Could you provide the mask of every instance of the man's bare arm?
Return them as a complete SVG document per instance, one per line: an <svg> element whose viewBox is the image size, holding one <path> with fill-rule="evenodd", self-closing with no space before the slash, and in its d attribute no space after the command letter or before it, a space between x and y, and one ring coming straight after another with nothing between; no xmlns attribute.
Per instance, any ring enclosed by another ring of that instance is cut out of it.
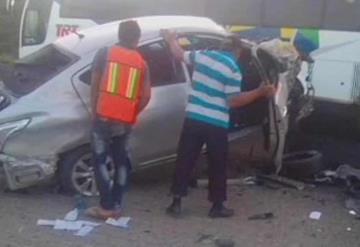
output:
<svg viewBox="0 0 360 247"><path fill-rule="evenodd" d="M140 104L140 111L142 111L148 104L151 98L151 86L150 75L148 69L147 70L144 82L143 92Z"/></svg>
<svg viewBox="0 0 360 247"><path fill-rule="evenodd" d="M90 100L92 117L94 118L96 115L96 111L98 98L100 85L101 79L101 74L97 71L93 71L91 77L91 91Z"/></svg>
<svg viewBox="0 0 360 247"><path fill-rule="evenodd" d="M165 40L169 46L171 52L175 58L181 61L185 60L184 59L184 52L185 52L181 46L179 44L177 40L177 37L175 32L172 32L168 30L162 30L162 34Z"/></svg>

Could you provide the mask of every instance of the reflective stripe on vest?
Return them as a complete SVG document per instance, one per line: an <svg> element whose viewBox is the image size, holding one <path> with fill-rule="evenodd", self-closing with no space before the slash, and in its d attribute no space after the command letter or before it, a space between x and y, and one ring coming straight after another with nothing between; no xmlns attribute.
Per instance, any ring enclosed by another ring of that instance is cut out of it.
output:
<svg viewBox="0 0 360 247"><path fill-rule="evenodd" d="M97 108L97 113L101 116L109 119L132 124L136 121L144 81L146 69L146 64L139 53L135 51L126 49L116 46L109 49L106 68L101 85Z"/></svg>
<svg viewBox="0 0 360 247"><path fill-rule="evenodd" d="M110 93L119 94L127 98L133 99L133 100L137 98L140 84L141 74L141 70L136 68L117 63L111 62L108 65L108 71L106 83L106 91Z"/></svg>

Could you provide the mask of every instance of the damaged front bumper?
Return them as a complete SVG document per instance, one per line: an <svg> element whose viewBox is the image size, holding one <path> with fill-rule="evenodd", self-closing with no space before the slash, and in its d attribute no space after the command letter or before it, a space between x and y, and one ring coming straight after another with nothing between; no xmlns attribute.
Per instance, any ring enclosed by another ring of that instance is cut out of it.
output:
<svg viewBox="0 0 360 247"><path fill-rule="evenodd" d="M55 175L57 159L48 159L24 158L15 157L5 154L0 154L0 161L3 167L9 190L15 190L28 187L50 178Z"/></svg>

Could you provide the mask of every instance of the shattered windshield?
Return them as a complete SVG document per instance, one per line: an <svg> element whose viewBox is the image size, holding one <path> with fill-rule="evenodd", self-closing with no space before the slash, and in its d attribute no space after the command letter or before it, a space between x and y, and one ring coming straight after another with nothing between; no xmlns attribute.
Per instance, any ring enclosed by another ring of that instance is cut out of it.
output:
<svg viewBox="0 0 360 247"><path fill-rule="evenodd" d="M22 96L31 92L65 69L67 67L74 61L75 55L64 51L55 45L51 44L30 55L18 60L14 65L8 66L1 66L0 75L6 87L16 95Z"/></svg>

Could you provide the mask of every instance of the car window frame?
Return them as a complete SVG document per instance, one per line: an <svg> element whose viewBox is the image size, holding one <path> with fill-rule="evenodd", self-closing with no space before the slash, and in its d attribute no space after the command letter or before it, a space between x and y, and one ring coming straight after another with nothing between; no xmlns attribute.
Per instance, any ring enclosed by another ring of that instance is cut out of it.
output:
<svg viewBox="0 0 360 247"><path fill-rule="evenodd" d="M179 61L178 61L181 69L183 74L183 81L171 82L162 83L158 85L155 85L153 81L151 81L151 87L157 88L155 87L161 87L175 85L185 83L188 81L188 72L184 63L185 62ZM155 39L149 40L140 44L138 48L138 49L155 43L160 43L164 44L164 47L166 50L167 57L168 55L171 61L171 54L170 50L166 47L166 44L163 38L157 38ZM144 59L147 63L148 65L148 61L145 60L145 57ZM174 73L175 75L175 70Z"/></svg>
<svg viewBox="0 0 360 247"><path fill-rule="evenodd" d="M181 32L179 35L180 37L190 35L194 36L198 36L215 39L220 40L226 40L227 36L219 34L202 32ZM153 87L158 87L169 86L184 83L190 82L191 80L191 75L190 71L184 61L180 62L182 70L184 74L184 81L182 82L177 82L159 85L150 85ZM88 70L91 71L91 63L90 63L79 70L78 69L77 76L78 80L82 82L84 84L91 86L91 79L89 83L87 83L82 80L80 80L80 77L88 71ZM139 48L158 42L165 42L163 38L161 37L157 37L157 38L146 40L146 41L139 44ZM167 53L168 53L170 57L170 52L167 48Z"/></svg>
<svg viewBox="0 0 360 247"><path fill-rule="evenodd" d="M213 33L197 32L183 32L185 33L181 33L178 35L179 37L180 38L188 36L197 36L201 38L207 38L221 41L226 41L227 37L228 36ZM198 50L205 50L203 49L195 49ZM195 50L194 48L193 50Z"/></svg>

